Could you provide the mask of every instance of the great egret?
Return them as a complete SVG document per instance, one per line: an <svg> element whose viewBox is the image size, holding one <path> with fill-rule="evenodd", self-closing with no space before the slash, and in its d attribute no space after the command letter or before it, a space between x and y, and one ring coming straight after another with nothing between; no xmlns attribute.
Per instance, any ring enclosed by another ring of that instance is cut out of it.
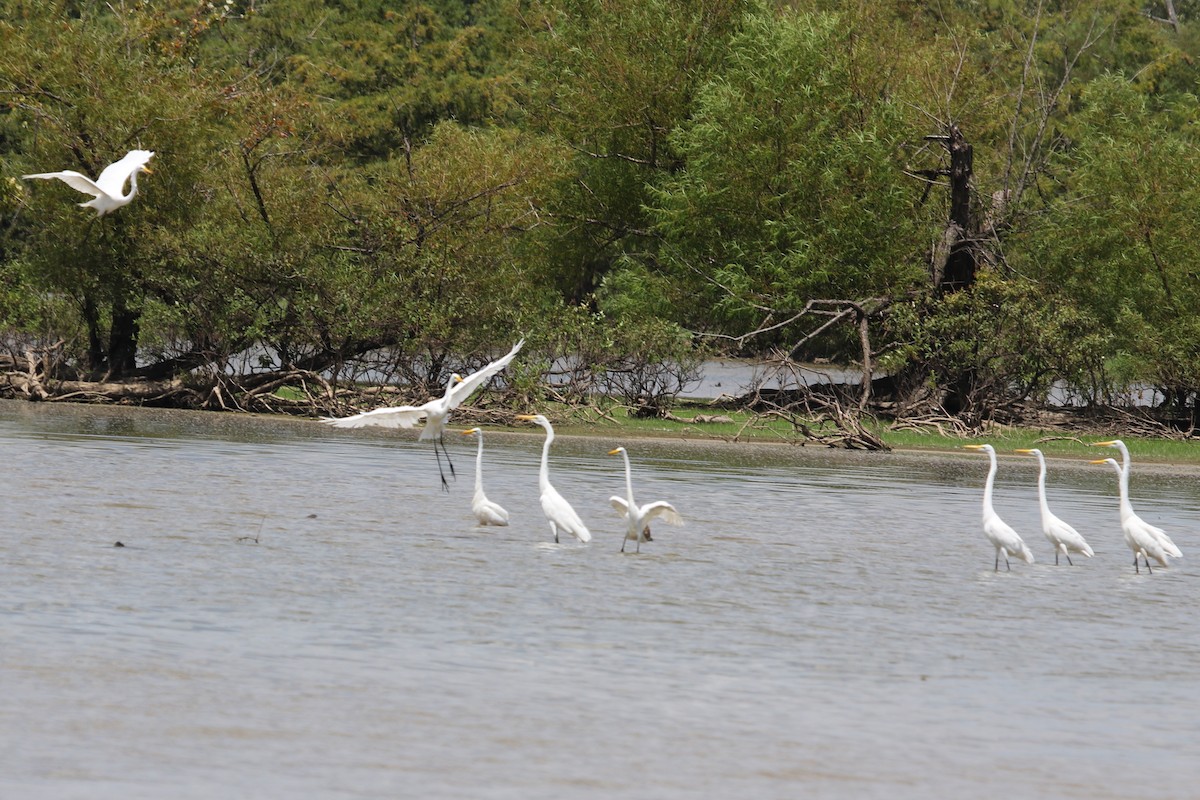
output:
<svg viewBox="0 0 1200 800"><path fill-rule="evenodd" d="M1121 440L1111 440L1103 442L1094 443L1090 446L1110 447L1117 449L1122 454L1122 471L1126 478L1124 489L1128 494L1128 478L1130 474L1131 462L1129 450ZM1165 532L1155 526L1148 526L1163 545L1164 552L1173 557L1182 557L1182 553ZM1095 463L1103 463L1102 459Z"/></svg>
<svg viewBox="0 0 1200 800"><path fill-rule="evenodd" d="M523 339L515 344L509 353L464 378L456 373L450 377L444 396L418 406L385 407L342 418L323 418L323 422L335 427L354 428L373 426L392 428L411 428L424 419L425 425L419 437L420 441L433 440L443 488L448 491L448 485L441 467L441 453L445 454L453 478L455 474L454 468L443 439L444 431L452 410L460 405L478 388L508 365L523 346Z"/></svg>
<svg viewBox="0 0 1200 800"><path fill-rule="evenodd" d="M138 192L137 177L139 172L152 173L147 164L155 152L144 150L131 150L122 159L107 166L95 181L74 170L23 175L22 179L59 179L77 191L95 196L91 200L77 205L93 208L99 216L103 216L131 202ZM127 180L130 184L130 192L126 195L122 194Z"/></svg>
<svg viewBox="0 0 1200 800"><path fill-rule="evenodd" d="M1093 460L1093 464L1110 464L1118 474L1120 499L1120 518L1126 544L1133 552L1133 560L1136 572L1140 572L1138 565L1138 554L1142 556L1148 571L1152 573L1147 556L1155 558L1161 566L1166 566L1168 557L1181 557L1182 553L1162 530L1145 522L1134 511L1128 497L1128 487L1129 473L1113 458Z"/></svg>
<svg viewBox="0 0 1200 800"><path fill-rule="evenodd" d="M591 541L591 534L571 505L559 494L549 482L548 459L551 444L555 437L552 426L545 416L539 415L518 415L516 419L533 422L544 428L546 433L539 473L540 499L543 510L551 526L555 539L555 543L559 542L559 528L572 534L581 542Z"/></svg>
<svg viewBox="0 0 1200 800"><path fill-rule="evenodd" d="M1069 554L1072 551L1090 558L1094 555L1094 551L1080 534L1070 525L1052 513L1049 508L1046 496L1045 484L1047 471L1046 464L1042 451L1035 449L1017 449L1017 453L1036 455L1039 465L1038 491L1043 532L1055 551L1055 562L1058 566L1060 551L1065 557L1073 567Z"/></svg>
<svg viewBox="0 0 1200 800"><path fill-rule="evenodd" d="M481 525L508 526L509 513L498 504L489 500L485 495L482 485L482 471L483 437L482 431L478 426L464 431L461 435L475 435L478 440L478 447L476 461L475 486L472 502L472 510Z"/></svg>
<svg viewBox="0 0 1200 800"><path fill-rule="evenodd" d="M609 455L620 454L624 459L626 482L626 498L615 496L610 497L610 503L627 522L627 527L620 552L624 552L626 542L633 539L637 544L636 552L640 552L641 541L651 541L649 524L653 519L661 517L667 524L682 525L684 520L670 503L660 500L640 507L635 503L633 494L630 463L626 449L622 446L609 451Z"/></svg>
<svg viewBox="0 0 1200 800"><path fill-rule="evenodd" d="M983 500L983 521L984 533L995 548L996 554L994 569L998 572L998 561L1003 551L1007 569L1011 571L1008 559L1010 554L1021 558L1027 563L1034 564L1034 555L1019 535L996 514L992 504L992 495L994 480L997 470L997 462L994 448L989 444L976 445L970 444L963 446L967 449L986 452L990 460L990 466L985 485Z"/></svg>

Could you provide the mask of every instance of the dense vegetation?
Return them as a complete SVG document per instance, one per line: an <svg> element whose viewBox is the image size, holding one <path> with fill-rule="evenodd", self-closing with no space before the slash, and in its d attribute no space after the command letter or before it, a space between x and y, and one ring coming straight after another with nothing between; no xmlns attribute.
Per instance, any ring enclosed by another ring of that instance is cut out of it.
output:
<svg viewBox="0 0 1200 800"><path fill-rule="evenodd" d="M409 385L411 395L435 393L449 371L477 364L524 334L530 342L510 387L521 396L585 397L598 390L658 407L695 360L714 352L828 359L889 377L855 387L849 405L903 415L946 411L974 423L1065 386L1079 406L1118 404L1132 385L1159 389L1165 415L1192 423L1200 387L1199 127L1199 4L1132 0L874 0L852 3L763 0L355 0L175 0L113 4L63 0L8 0L0 18L0 311L9 390L28 395L136 391L143 399L208 406L254 405L291 383L299 407L333 402L334 389L356 379ZM73 204L84 198L61 183L23 183L20 174L69 168L93 175L134 146L157 151L137 201L102 219Z"/></svg>

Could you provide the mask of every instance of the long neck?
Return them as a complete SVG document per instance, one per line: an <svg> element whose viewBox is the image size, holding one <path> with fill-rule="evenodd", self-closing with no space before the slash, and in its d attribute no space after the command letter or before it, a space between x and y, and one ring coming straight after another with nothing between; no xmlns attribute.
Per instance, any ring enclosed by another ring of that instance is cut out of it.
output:
<svg viewBox="0 0 1200 800"><path fill-rule="evenodd" d="M627 452L622 451L622 455L624 460L627 490L627 500L630 514L635 507L631 475L631 467Z"/></svg>
<svg viewBox="0 0 1200 800"><path fill-rule="evenodd" d="M1049 515L1049 508L1046 495L1045 484L1047 471L1045 460L1041 453L1037 453L1037 457L1039 462L1039 475L1038 484L1039 502L1043 516Z"/></svg>
<svg viewBox="0 0 1200 800"><path fill-rule="evenodd" d="M548 458L551 445L554 439L554 432L552 428L549 424L542 425L546 431L546 438L544 444L542 457L539 474L539 485L544 489L549 486L548 469Z"/></svg>
<svg viewBox="0 0 1200 800"><path fill-rule="evenodd" d="M994 453L989 451L990 468L986 479L983 500L983 505L984 515L987 516L994 512L992 502L992 495L994 479L997 471L997 461Z"/></svg>
<svg viewBox="0 0 1200 800"><path fill-rule="evenodd" d="M137 180L137 175L140 170L136 169L130 174L130 189L129 193L121 198L122 200L130 201L135 197L138 191Z"/></svg>
<svg viewBox="0 0 1200 800"><path fill-rule="evenodd" d="M1117 470L1119 477L1120 511L1120 515L1123 520L1134 514L1133 508L1129 499L1129 470L1126 468Z"/></svg>
<svg viewBox="0 0 1200 800"><path fill-rule="evenodd" d="M1120 449L1122 456L1122 463L1123 473L1127 476L1129 472L1131 464L1130 463L1130 454L1128 448L1122 443L1119 449Z"/></svg>
<svg viewBox="0 0 1200 800"><path fill-rule="evenodd" d="M482 466L483 438L482 433L477 433L478 445L476 461L475 480L475 489L476 493L482 493Z"/></svg>

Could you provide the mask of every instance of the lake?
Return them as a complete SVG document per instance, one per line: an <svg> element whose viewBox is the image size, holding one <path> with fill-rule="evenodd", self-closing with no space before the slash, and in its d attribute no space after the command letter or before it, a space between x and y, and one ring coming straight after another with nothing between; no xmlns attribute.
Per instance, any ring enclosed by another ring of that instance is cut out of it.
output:
<svg viewBox="0 0 1200 800"><path fill-rule="evenodd" d="M593 542L554 544L537 499L542 434L485 431L485 489L513 515L509 528L477 529L470 511L475 448L468 436L448 441L459 479L442 493L432 448L409 432L331 429L311 421L140 409L0 402L0 445L6 461L0 584L0 797L11 798L637 798L1181 798L1197 796L1200 731L1200 535L1196 469L1133 464L1132 495L1139 514L1169 531L1186 556L1151 575L1134 573L1117 518L1116 476L1089 451L1050 464L1050 506L1089 538L1097 556L1057 568L1038 524L1034 460L1002 455L994 504L1039 558L997 573L979 521L985 456L853 453L806 447L560 437L552 449L551 480L592 528ZM622 527L606 498L624 492L623 462L606 452L620 443L630 449L637 500L669 499L687 520L684 527L657 526L640 554L620 553Z"/></svg>

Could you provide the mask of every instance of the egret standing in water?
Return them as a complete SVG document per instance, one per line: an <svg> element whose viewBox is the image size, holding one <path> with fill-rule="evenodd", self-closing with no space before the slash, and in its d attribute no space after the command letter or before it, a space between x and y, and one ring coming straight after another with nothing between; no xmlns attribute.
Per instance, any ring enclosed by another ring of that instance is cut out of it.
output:
<svg viewBox="0 0 1200 800"><path fill-rule="evenodd" d="M1092 461L1093 465L1106 463L1112 466L1118 474L1120 501L1120 518L1125 540L1133 553L1133 563L1136 572L1140 572L1138 565L1138 555L1142 556L1148 571L1152 573L1147 556L1152 557L1162 566L1167 566L1168 557L1182 557L1181 551L1174 544L1163 530L1149 524L1140 518L1134 511L1128 497L1129 471L1124 469L1113 457Z"/></svg>
<svg viewBox="0 0 1200 800"><path fill-rule="evenodd" d="M482 471L483 437L482 431L478 426L462 432L462 435L474 435L478 440L478 447L476 460L475 487L472 502L472 510L481 525L508 526L509 513L498 504L489 500L485 495L482 484Z"/></svg>
<svg viewBox="0 0 1200 800"><path fill-rule="evenodd" d="M1008 559L1010 554L1021 558L1027 563L1034 564L1034 556L1017 532L1004 522L995 511L992 504L992 495L994 480L997 470L997 461L994 448L989 444L976 445L970 444L963 446L967 449L986 452L990 460L990 466L985 485L983 500L983 521L984 533L995 548L996 555L994 569L998 572L998 562L1002 552L1006 562L1006 568L1011 571Z"/></svg>
<svg viewBox="0 0 1200 800"><path fill-rule="evenodd" d="M443 436L451 411L463 403L472 393L509 364L524 344L523 338L515 344L508 354L464 378L456 373L450 377L444 396L418 406L385 407L342 418L323 418L323 422L335 427L354 428L373 426L392 428L411 428L424 419L425 424L419 437L420 441L433 440L443 489L448 490L448 485L441 464L441 453L445 454L452 477L456 477L453 464L445 448Z"/></svg>
<svg viewBox="0 0 1200 800"><path fill-rule="evenodd" d="M549 421L544 415L518 415L517 420L530 421L543 427L546 432L539 473L540 499L543 510L551 526L555 538L555 542L559 544L559 529L572 533L581 543L591 541L591 534L571 505L558 493L550 483L548 475L548 457L551 445L555 437L553 429Z"/></svg>
<svg viewBox="0 0 1200 800"><path fill-rule="evenodd" d="M73 170L22 175L23 179L61 180L72 188L85 194L93 195L93 199L77 205L93 208L99 218L131 202L138 193L137 178L139 172L152 174L147 164L155 152L144 150L131 150L122 159L107 166L95 181L83 174ZM130 184L129 194L123 194L126 181Z"/></svg>
<svg viewBox="0 0 1200 800"><path fill-rule="evenodd" d="M1095 553L1083 537L1070 525L1052 513L1048 505L1045 486L1047 472L1045 459L1040 449L1017 449L1017 453L1035 455L1039 464L1038 492L1043 532L1055 551L1055 564L1059 565L1059 553L1065 556L1069 564L1073 566L1070 557L1070 551L1091 558Z"/></svg>
<svg viewBox="0 0 1200 800"><path fill-rule="evenodd" d="M1131 473L1131 462L1130 453L1126 445L1120 440L1111 440L1103 442L1094 443L1090 446L1098 446L1114 448L1118 450L1122 456L1121 470L1125 477L1123 488L1124 492L1128 495L1129 487L1128 480ZM1146 525L1163 546L1163 550L1167 555L1179 558L1183 554L1166 533L1161 529L1154 526ZM1103 463L1103 458L1093 463ZM1130 514L1133 509L1130 505ZM1124 510L1121 517L1124 518ZM1138 518L1139 522L1145 523Z"/></svg>
<svg viewBox="0 0 1200 800"><path fill-rule="evenodd" d="M624 553L626 541L632 540L637 543L636 552L640 553L640 544L644 541L651 541L649 523L656 518L661 518L664 522L674 525L683 525L683 519L670 502L658 501L641 506L635 503L633 494L630 463L626 449L622 446L609 451L609 455L620 454L624 460L626 483L626 498L615 496L610 497L610 503L627 522L627 528L620 551Z"/></svg>

